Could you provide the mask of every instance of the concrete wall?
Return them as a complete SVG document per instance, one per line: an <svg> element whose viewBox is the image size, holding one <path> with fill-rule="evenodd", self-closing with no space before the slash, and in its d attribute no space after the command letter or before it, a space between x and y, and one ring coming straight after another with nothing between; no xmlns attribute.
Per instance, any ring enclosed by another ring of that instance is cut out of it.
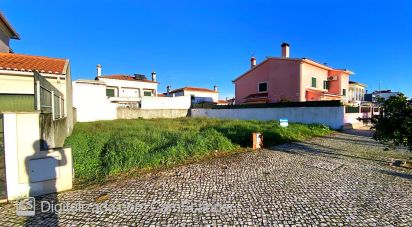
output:
<svg viewBox="0 0 412 227"><path fill-rule="evenodd" d="M106 87L104 84L96 82L92 83L88 83L87 81L74 81L73 84L73 105L76 109L76 118L78 122L86 122L102 120L111 120L116 119L116 104L109 101L106 96Z"/></svg>
<svg viewBox="0 0 412 227"><path fill-rule="evenodd" d="M3 113L4 142L5 159L6 171L7 195L9 201L21 197L34 196L71 189L73 176L72 165L72 156L70 148L58 148L43 150L41 149L42 139L40 125L40 114L31 112L25 113ZM43 118L44 124L47 118Z"/></svg>
<svg viewBox="0 0 412 227"><path fill-rule="evenodd" d="M186 117L190 114L188 109L143 109L121 108L117 108L117 118L120 119L133 119L142 118L146 119L159 118L177 118Z"/></svg>
<svg viewBox="0 0 412 227"><path fill-rule="evenodd" d="M288 118L290 122L296 122L308 124L316 123L320 124L324 124L334 129L341 129L344 124L344 107L338 106L340 107L301 107L279 108L255 108L233 109L191 109L191 117L206 117L215 118L232 119L255 120L261 120L265 121L272 120L278 120L281 118Z"/></svg>
<svg viewBox="0 0 412 227"><path fill-rule="evenodd" d="M41 139L44 140L44 143L47 144L47 148L45 146L45 149L51 148L62 147L63 147L65 139L70 134L67 130L67 117L61 118L56 120L52 120L52 115L48 113L46 114L40 114L39 117Z"/></svg>
<svg viewBox="0 0 412 227"><path fill-rule="evenodd" d="M183 109L187 110L190 108L191 104L191 97L189 96L179 96L177 97L142 97L141 102L141 108L144 109Z"/></svg>

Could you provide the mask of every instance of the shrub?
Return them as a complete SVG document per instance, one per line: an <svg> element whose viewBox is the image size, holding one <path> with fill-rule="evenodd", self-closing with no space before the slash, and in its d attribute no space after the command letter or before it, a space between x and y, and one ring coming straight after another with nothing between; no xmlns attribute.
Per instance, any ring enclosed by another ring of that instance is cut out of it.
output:
<svg viewBox="0 0 412 227"><path fill-rule="evenodd" d="M375 129L374 138L379 141L386 142L391 142L395 145L403 145L408 146L412 152L412 105L402 93L396 96L392 96L388 99L384 101L380 99L381 105L381 110L380 114L372 118L373 129Z"/></svg>

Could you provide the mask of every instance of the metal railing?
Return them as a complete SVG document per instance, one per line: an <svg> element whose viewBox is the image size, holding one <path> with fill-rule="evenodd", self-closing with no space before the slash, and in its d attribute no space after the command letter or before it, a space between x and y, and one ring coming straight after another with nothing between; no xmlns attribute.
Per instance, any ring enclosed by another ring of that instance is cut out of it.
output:
<svg viewBox="0 0 412 227"><path fill-rule="evenodd" d="M359 106L354 107L352 106L345 106L345 113L359 113L360 109Z"/></svg>
<svg viewBox="0 0 412 227"><path fill-rule="evenodd" d="M35 96L35 109L42 112L47 113L51 113L53 118L54 119L58 119L64 117L64 101L63 94L42 76L38 72L34 72L34 76L35 86L34 90Z"/></svg>

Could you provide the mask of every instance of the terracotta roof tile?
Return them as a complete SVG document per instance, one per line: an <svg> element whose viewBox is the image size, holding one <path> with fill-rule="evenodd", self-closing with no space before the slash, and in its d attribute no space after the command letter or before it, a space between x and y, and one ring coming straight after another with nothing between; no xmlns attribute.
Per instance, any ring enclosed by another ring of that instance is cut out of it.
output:
<svg viewBox="0 0 412 227"><path fill-rule="evenodd" d="M22 71L31 72L34 70L45 73L54 74L65 74L64 70L67 60L65 59L44 57L10 53L0 53L0 69L3 70Z"/></svg>
<svg viewBox="0 0 412 227"><path fill-rule="evenodd" d="M98 78L102 78L113 79L119 80L136 81L144 82L155 83L159 83L157 82L156 82L149 80L136 79L134 76L125 75L121 74L116 74L112 75L107 75L98 77Z"/></svg>

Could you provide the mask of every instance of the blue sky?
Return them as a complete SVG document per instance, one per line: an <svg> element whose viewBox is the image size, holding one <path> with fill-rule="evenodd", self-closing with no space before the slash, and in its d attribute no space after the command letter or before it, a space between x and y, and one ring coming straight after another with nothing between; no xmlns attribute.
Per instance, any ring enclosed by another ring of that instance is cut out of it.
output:
<svg viewBox="0 0 412 227"><path fill-rule="evenodd" d="M280 56L280 43L286 41L291 44L291 57L307 57L337 68L347 68L357 73L350 79L367 84L370 91L378 89L380 80L382 89L398 90L412 97L412 2L407 0L377 1L225 1L152 1L37 1L1 0L0 8L21 36L21 40L12 42L11 47L18 53L65 58L70 58L73 79L91 79L95 77L97 63L103 64L103 74L122 73L126 74L141 73L149 76L152 71L157 71L160 91L165 91L166 86L170 84L174 88L185 86L195 86L212 88L214 84L218 85L222 98L234 96L234 86L231 81L249 68L249 59L253 51L259 64L267 56Z"/></svg>

